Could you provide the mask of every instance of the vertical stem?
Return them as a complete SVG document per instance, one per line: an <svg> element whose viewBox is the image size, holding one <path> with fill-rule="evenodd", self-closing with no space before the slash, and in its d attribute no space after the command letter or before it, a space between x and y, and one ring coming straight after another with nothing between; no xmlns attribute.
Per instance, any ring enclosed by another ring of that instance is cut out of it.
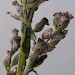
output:
<svg viewBox="0 0 75 75"><path fill-rule="evenodd" d="M21 31L21 40L20 49L18 62L17 75L21 75L23 70L24 70L24 69L26 62L26 56L24 52L25 48L26 47L22 47L23 40L25 37L24 38L25 34ZM23 18L21 18L21 22L22 26L21 25L21 30L23 30L23 24L24 26ZM25 29L24 30L25 32Z"/></svg>
<svg viewBox="0 0 75 75"><path fill-rule="evenodd" d="M24 70L26 63L26 59L28 55L30 50L30 46L31 34L31 24L33 16L35 10L33 8L33 11L29 13L29 18L27 18L28 13L26 12L29 11L25 8L27 3L27 0L22 0L23 10L22 14L21 15L21 31L22 29L21 34L21 45L20 43L21 47L20 45L20 51L19 55L18 64L17 74L15 75L22 75L22 73ZM25 75L28 75L28 70L27 70ZM28 52L28 50L29 50L29 51Z"/></svg>
<svg viewBox="0 0 75 75"><path fill-rule="evenodd" d="M24 66L26 62L27 61L23 61L26 60L24 52L23 52L21 48L19 55L19 58L18 61L19 59L18 64L17 75L22 75L22 72L25 66Z"/></svg>
<svg viewBox="0 0 75 75"><path fill-rule="evenodd" d="M26 14L27 16L27 12L25 8L27 1L28 0L22 0L23 5L22 3L23 7L23 12L22 10L20 15L21 21L21 31L22 29L21 34L21 40L20 49L18 63L17 74L15 75L22 75L22 73L25 67L26 63L26 58L25 47L23 46L22 45L24 41L23 39L25 39L26 33L25 35L26 27L25 29L27 19ZM26 43L26 42L25 41L25 43Z"/></svg>

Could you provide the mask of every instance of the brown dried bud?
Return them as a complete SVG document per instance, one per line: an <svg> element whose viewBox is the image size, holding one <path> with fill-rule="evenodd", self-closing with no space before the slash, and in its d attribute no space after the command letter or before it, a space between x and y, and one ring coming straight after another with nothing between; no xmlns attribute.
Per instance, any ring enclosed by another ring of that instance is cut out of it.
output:
<svg viewBox="0 0 75 75"><path fill-rule="evenodd" d="M14 6L17 4L17 0L15 0L12 2L12 6L13 4Z"/></svg>
<svg viewBox="0 0 75 75"><path fill-rule="evenodd" d="M68 12L58 12L60 13L56 12L53 16L54 16L53 22L55 29L56 29L60 28L61 30L61 31L65 29L68 25L71 19L73 19L73 15Z"/></svg>
<svg viewBox="0 0 75 75"><path fill-rule="evenodd" d="M20 20L20 17L19 16L8 11L6 14L7 14L16 20Z"/></svg>
<svg viewBox="0 0 75 75"><path fill-rule="evenodd" d="M19 49L20 45L20 43L21 37L19 36L18 35L19 30L15 28L15 29L12 30L12 35L10 39L11 47L11 51L12 55Z"/></svg>
<svg viewBox="0 0 75 75"><path fill-rule="evenodd" d="M65 30L60 33L55 35L51 40L51 42L58 40L59 40L63 39L68 32L68 30Z"/></svg>
<svg viewBox="0 0 75 75"><path fill-rule="evenodd" d="M12 31L12 35L15 34L18 36L18 34L19 30L15 28L12 30L10 31Z"/></svg>
<svg viewBox="0 0 75 75"><path fill-rule="evenodd" d="M21 11L22 13L23 11L23 6L18 3L17 0L14 0L12 3L12 5L14 5L18 13L19 15Z"/></svg>
<svg viewBox="0 0 75 75"><path fill-rule="evenodd" d="M45 30L42 35L42 39L49 39L51 36L54 30L51 28L49 28Z"/></svg>
<svg viewBox="0 0 75 75"><path fill-rule="evenodd" d="M48 48L47 47L47 43L42 39L40 37L35 45L33 45L32 50L40 54L40 53L44 51L44 49Z"/></svg>

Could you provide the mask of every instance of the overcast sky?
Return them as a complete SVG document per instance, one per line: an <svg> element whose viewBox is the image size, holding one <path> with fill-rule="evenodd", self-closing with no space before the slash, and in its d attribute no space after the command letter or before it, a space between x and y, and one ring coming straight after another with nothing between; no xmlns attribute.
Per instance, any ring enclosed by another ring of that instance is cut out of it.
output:
<svg viewBox="0 0 75 75"><path fill-rule="evenodd" d="M69 30L69 32L66 37L66 38L61 41L51 53L48 53L48 57L43 64L36 69L39 75L75 75L75 18L72 20L71 21L67 29ZM3 60L7 50L10 48L10 43L9 38L10 40L11 30L14 28L18 28L20 31L20 23L17 21L13 19L5 13L8 11L12 11L10 12L16 13L16 11L14 7L14 6L11 5L12 0L0 0L0 75L6 75L6 71L3 65ZM53 27L52 22L53 17L52 15L56 12L63 11L61 12L66 11L67 11L74 15L75 17L75 0L49 0L49 1L42 4L39 8L37 12L36 11L33 19L33 24L32 22L33 28L35 24L40 21L40 19L44 18L42 17L47 17L49 19L50 27ZM35 75L34 73L30 73L29 75ZM37 34L37 36L40 36L40 34ZM47 27L46 25L45 30Z"/></svg>

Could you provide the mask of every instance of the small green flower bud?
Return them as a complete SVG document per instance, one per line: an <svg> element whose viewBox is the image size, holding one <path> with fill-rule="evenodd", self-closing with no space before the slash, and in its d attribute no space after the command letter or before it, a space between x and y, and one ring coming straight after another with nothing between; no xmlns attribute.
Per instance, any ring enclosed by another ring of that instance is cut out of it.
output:
<svg viewBox="0 0 75 75"><path fill-rule="evenodd" d="M35 28L33 30L34 32L38 32L42 30L45 25L49 25L48 19L47 18L43 18L43 20L42 18L40 22L36 24Z"/></svg>
<svg viewBox="0 0 75 75"><path fill-rule="evenodd" d="M37 67L40 66L44 61L47 57L47 54L42 54L44 55L40 55L36 60L34 64L36 68Z"/></svg>

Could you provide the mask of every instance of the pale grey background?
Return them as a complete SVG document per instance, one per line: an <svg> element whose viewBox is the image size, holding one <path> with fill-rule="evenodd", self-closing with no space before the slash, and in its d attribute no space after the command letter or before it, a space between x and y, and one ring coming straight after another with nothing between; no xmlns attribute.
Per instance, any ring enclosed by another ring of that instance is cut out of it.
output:
<svg viewBox="0 0 75 75"><path fill-rule="evenodd" d="M75 19L71 20L71 21L67 29L69 30L69 34L68 32L67 37L58 44L56 49L50 53L48 53L49 56L48 57L43 64L36 69L39 74L40 75L75 75ZM9 39L11 34L11 30L16 27L16 28L20 29L20 23L17 21L16 21L6 14L5 15L6 11L10 11L14 13L16 13L15 9L11 4L12 0L0 0L0 75L6 75L6 71L3 65L3 60L7 50L8 49L10 48L10 44ZM74 15L75 15L75 0L48 0L50 1L46 2L40 6L38 11L34 13L36 14L35 15L33 21L33 26L39 21L40 21L41 18L46 17L48 18L50 23L50 27L54 27L52 25L53 12L54 13L58 11L68 11ZM30 73L29 75L35 75L34 73ZM45 30L47 27L48 26L45 26ZM39 36L38 33L37 35Z"/></svg>

